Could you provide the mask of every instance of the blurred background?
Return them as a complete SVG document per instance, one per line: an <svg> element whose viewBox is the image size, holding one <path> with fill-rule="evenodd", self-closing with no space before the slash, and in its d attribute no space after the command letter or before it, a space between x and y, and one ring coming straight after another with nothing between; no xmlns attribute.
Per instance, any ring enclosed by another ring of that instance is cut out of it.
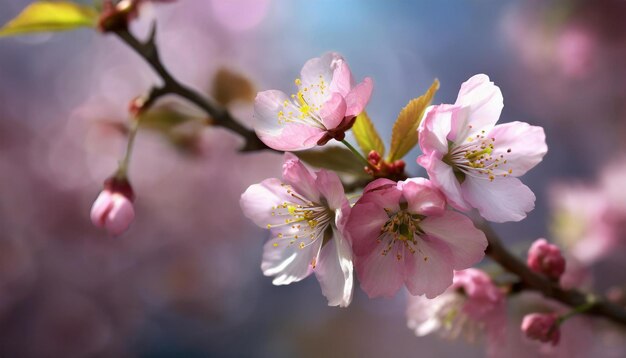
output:
<svg viewBox="0 0 626 358"><path fill-rule="evenodd" d="M249 185L280 174L282 156L270 153L236 154L242 140L228 132L188 121L177 127L159 122L139 133L129 174L136 193L136 220L127 233L114 239L90 225L89 208L124 152L128 102L159 80L145 63L115 37L88 30L0 39L0 357L412 357L484 357L485 349L480 343L450 342L435 337L417 338L406 326L404 297L370 300L357 287L352 305L348 309L329 308L313 278L288 286L275 287L260 271L261 247L268 234L244 218L239 208L239 196ZM384 138L389 138L392 124L403 105L426 90L435 77L442 82L434 103L453 103L461 83L476 73L486 73L502 90L506 104L500 122L523 121L545 127L549 151L543 162L522 179L537 195L536 208L524 222L494 225L503 238L521 254L539 236L573 247L597 227L590 218L607 216L596 208L611 204L611 234L601 260L582 260L588 284L602 293L626 282L625 247L617 238L626 239L626 204L626 20L626 2L618 0L555 1L509 0L427 1L320 0L182 0L169 4L146 4L132 31L144 35L152 18L158 21L158 42L165 64L178 79L204 93L216 95L225 83L240 83L236 98L226 102L242 123L250 124L255 90L281 89L290 94L303 62L331 50L345 55L357 80L370 75L376 84L368 112ZM624 337L608 329L585 343L586 350L570 347L568 352L542 352L547 356L623 356ZM0 5L0 24L9 20L30 3L26 0L3 0ZM413 160L420 153L415 149L406 159L410 174L426 175ZM192 119L203 115L190 105L175 103L171 105ZM522 318L512 305L512 332ZM586 322L587 329L603 322Z"/></svg>

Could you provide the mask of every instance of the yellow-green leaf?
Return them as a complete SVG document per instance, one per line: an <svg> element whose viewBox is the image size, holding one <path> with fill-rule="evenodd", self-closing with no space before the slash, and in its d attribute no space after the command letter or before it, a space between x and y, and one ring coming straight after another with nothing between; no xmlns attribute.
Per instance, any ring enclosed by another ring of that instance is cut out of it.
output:
<svg viewBox="0 0 626 358"><path fill-rule="evenodd" d="M94 7L74 3L67 1L39 1L33 3L28 6L18 15L0 29L0 37L41 32L60 31L70 30L82 27L95 27L97 23L98 13Z"/></svg>
<svg viewBox="0 0 626 358"><path fill-rule="evenodd" d="M387 161L390 162L400 159L410 151L418 143L418 135L417 130L426 109L430 104L436 92L439 88L439 82L436 78L425 94L417 98L411 100L401 111L392 129L392 136L390 149Z"/></svg>
<svg viewBox="0 0 626 358"><path fill-rule="evenodd" d="M353 133L358 144L365 156L367 156L371 150L374 150L382 156L384 156L385 149L384 144L372 122L366 112L364 111L358 115L356 120L352 128Z"/></svg>

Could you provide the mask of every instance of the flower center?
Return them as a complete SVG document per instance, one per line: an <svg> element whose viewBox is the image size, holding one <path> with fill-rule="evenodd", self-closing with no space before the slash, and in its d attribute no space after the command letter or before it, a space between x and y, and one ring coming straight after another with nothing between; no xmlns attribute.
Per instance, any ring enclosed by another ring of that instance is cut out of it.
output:
<svg viewBox="0 0 626 358"><path fill-rule="evenodd" d="M459 145L449 142L449 150L442 160L453 168L455 175L459 182L463 182L468 175L476 178L493 180L497 177L506 177L512 174L512 169L505 169L507 162L505 154L493 155L497 150L495 137L489 138L485 137L485 131L480 132L482 133L467 139L466 143ZM505 153L511 153L510 147Z"/></svg>
<svg viewBox="0 0 626 358"><path fill-rule="evenodd" d="M389 209L384 208L390 218L381 228L381 233L377 241L381 243L385 242L385 246L381 253L384 257L394 249L396 242L402 245L412 254L419 250L417 247L419 235L424 233L419 226L420 221L424 219L424 216L417 214L412 214L406 210L406 208L394 213ZM402 254L398 251L395 258L402 260Z"/></svg>
<svg viewBox="0 0 626 358"><path fill-rule="evenodd" d="M281 204L271 207L271 216L284 216L284 222L277 224L267 224L267 229L272 229L275 239L284 240L289 240L288 245L292 245L297 244L300 249L303 249L311 244L320 238L324 239L326 234L334 218L334 212L323 203L316 203L306 199L297 193L288 184L281 184L293 199L290 203L286 201ZM278 240L273 244L274 248L279 246Z"/></svg>
<svg viewBox="0 0 626 358"><path fill-rule="evenodd" d="M326 130L322 120L319 114L322 104L324 103L328 93L325 81L320 74L318 83L313 83L303 88L301 79L295 79L295 84L300 88L298 92L290 96L292 100L285 100L283 103L283 109L278 112L278 120L279 124L292 123L298 123L316 127L322 129Z"/></svg>

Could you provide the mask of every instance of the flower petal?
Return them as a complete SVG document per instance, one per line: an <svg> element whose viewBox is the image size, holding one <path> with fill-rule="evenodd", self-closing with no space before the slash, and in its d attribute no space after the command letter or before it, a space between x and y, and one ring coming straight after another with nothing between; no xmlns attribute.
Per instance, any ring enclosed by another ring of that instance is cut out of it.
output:
<svg viewBox="0 0 626 358"><path fill-rule="evenodd" d="M507 168L512 169L512 176L521 176L540 162L548 150L545 140L545 134L543 128L538 126L532 126L527 123L521 122L512 122L495 126L489 134L488 138L495 138L494 146L495 146L492 156L497 158L502 154L507 161Z"/></svg>
<svg viewBox="0 0 626 358"><path fill-rule="evenodd" d="M332 79L330 83L329 90L332 92L336 92L340 94L344 97L349 93L353 85L353 80L351 71L346 61L345 60L337 61L337 65L333 72Z"/></svg>
<svg viewBox="0 0 626 358"><path fill-rule="evenodd" d="M450 204L457 209L463 211L467 211L471 209L463 196L460 185L451 167L443 162L437 157L437 153L433 152L429 158L423 155L418 158L418 164L422 165L427 171L431 180L439 190L441 190Z"/></svg>
<svg viewBox="0 0 626 358"><path fill-rule="evenodd" d="M424 118L418 129L419 135L419 145L422 151L426 156L434 152L438 152L442 156L448 152L448 141L447 137L451 130L452 116L454 112L458 110L458 107L447 105L440 105L436 106L432 106L428 108Z"/></svg>
<svg viewBox="0 0 626 358"><path fill-rule="evenodd" d="M413 254L408 254L405 258L406 268L404 280L408 290L413 295L420 295L424 294L428 298L433 298L444 292L453 283L453 256L450 249L447 244L438 239L425 236L420 236L418 246L418 250Z"/></svg>
<svg viewBox="0 0 626 358"><path fill-rule="evenodd" d="M366 77L363 81L355 86L345 97L346 102L347 104L346 117L357 116L362 112L369 101L373 90L373 83L372 78Z"/></svg>
<svg viewBox="0 0 626 358"><path fill-rule="evenodd" d="M395 255L382 255L382 246L380 250L372 250L367 256L363 257L356 256L356 267L361 287L366 294L371 298L380 296L391 297L398 291L403 284L404 279L403 276L403 262L396 259Z"/></svg>
<svg viewBox="0 0 626 358"><path fill-rule="evenodd" d="M106 217L108 213L111 209L113 205L112 196L111 191L105 190L101 192L93 203L90 215L92 223L97 227L103 228L105 224Z"/></svg>
<svg viewBox="0 0 626 358"><path fill-rule="evenodd" d="M113 193L112 198L113 202L113 206L106 216L104 226L111 235L117 236L126 231L133 220L135 216L133 205L128 198L118 193Z"/></svg>
<svg viewBox="0 0 626 358"><path fill-rule="evenodd" d="M347 200L344 191L343 185L340 179L336 173L326 170L321 170L317 172L315 184L319 191L326 200L328 208L334 211L341 208Z"/></svg>
<svg viewBox="0 0 626 358"><path fill-rule="evenodd" d="M285 182L291 185L296 192L298 194L308 200L315 202L319 201L319 196L320 194L317 188L315 175L309 171L295 155L291 153L285 153L284 157L285 159L283 166L283 178Z"/></svg>
<svg viewBox="0 0 626 358"><path fill-rule="evenodd" d="M312 88L314 86L319 84L322 79L327 87L332 83L333 78L333 74L336 68L345 60L337 53L330 52L319 57L308 60L304 65L301 71L301 75L302 87Z"/></svg>
<svg viewBox="0 0 626 358"><path fill-rule="evenodd" d="M402 193L408 204L408 209L411 213L415 213L425 215L438 215L443 213L445 209L446 203L445 199L441 193L432 185L430 181L424 178L412 178L402 182Z"/></svg>
<svg viewBox="0 0 626 358"><path fill-rule="evenodd" d="M240 205L245 216L251 220L260 227L265 228L269 225L278 225L285 223L285 217L278 215L272 215L273 207L277 207L285 202L291 202L293 198L287 191L282 182L275 178L271 178L265 180L258 184L251 185L242 195L240 201Z"/></svg>
<svg viewBox="0 0 626 358"><path fill-rule="evenodd" d="M346 103L343 97L339 93L333 92L329 98L323 105L319 113L323 123L326 129L334 129L341 123L345 116L346 112Z"/></svg>
<svg viewBox="0 0 626 358"><path fill-rule="evenodd" d="M346 224L346 231L352 244L355 255L362 256L366 256L376 248L377 244L377 239L380 234L382 228L389 218L383 209L375 203L371 202L358 203L352 208Z"/></svg>
<svg viewBox="0 0 626 358"><path fill-rule="evenodd" d="M342 237L338 230L333 229L333 237L321 250L319 257L319 261L315 269L315 273L322 289L323 294L328 300L328 306L334 306L346 307L351 303L354 282L353 277L353 273L352 252L348 240Z"/></svg>
<svg viewBox="0 0 626 358"><path fill-rule="evenodd" d="M460 128L461 123L459 122L457 128L460 129L457 133L456 142L465 141L467 137L484 130L488 133L499 119L503 106L503 97L499 88L484 74L478 74L463 83L460 90L455 104L465 107L469 107L469 115L467 123L471 128L464 126Z"/></svg>
<svg viewBox="0 0 626 358"><path fill-rule="evenodd" d="M275 285L285 285L299 281L306 277L312 273L312 264L319 254L322 242L322 238L318 238L309 245L302 248L296 244L290 243L290 239L269 240L264 246L264 253L261 268L265 276L275 276L272 282Z"/></svg>
<svg viewBox="0 0 626 358"><path fill-rule="evenodd" d="M487 241L484 233L476 228L470 219L459 213L452 211L447 211L441 216L429 216L420 223L420 228L429 236L445 242L450 249L451 263L452 267L456 270L466 269L477 263L483 259L487 245Z"/></svg>
<svg viewBox="0 0 626 358"><path fill-rule="evenodd" d="M464 197L471 205L479 210L481 216L487 220L494 222L520 221L526 217L526 213L530 212L534 208L535 196L531 190L518 179L514 177L499 177L492 181L468 176L462 185Z"/></svg>

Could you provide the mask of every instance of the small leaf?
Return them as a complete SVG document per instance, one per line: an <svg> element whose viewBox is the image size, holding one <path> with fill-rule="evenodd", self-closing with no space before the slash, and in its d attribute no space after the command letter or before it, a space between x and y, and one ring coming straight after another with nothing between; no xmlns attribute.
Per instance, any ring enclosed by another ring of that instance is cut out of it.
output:
<svg viewBox="0 0 626 358"><path fill-rule="evenodd" d="M256 91L253 85L247 78L240 74L224 68L221 68L216 74L213 80L212 91L214 97L221 105L227 105L237 100L240 100L248 102L254 101Z"/></svg>
<svg viewBox="0 0 626 358"><path fill-rule="evenodd" d="M392 129L392 136L390 150L387 161L390 162L400 159L414 147L418 141L418 135L417 130L427 107L429 106L436 92L439 88L439 82L436 78L425 94L417 98L411 100L401 111Z"/></svg>
<svg viewBox="0 0 626 358"><path fill-rule="evenodd" d="M152 108L144 113L142 113L139 120L142 127L143 127L161 132L166 133L183 124L195 120L201 119L191 114L185 113L184 108L183 108L175 103L169 103L160 106Z"/></svg>
<svg viewBox="0 0 626 358"><path fill-rule="evenodd" d="M59 31L72 30L81 27L95 27L99 16L95 8L90 6L82 5L67 1L39 1L33 3L28 6L18 15L0 29L0 37L41 32Z"/></svg>
<svg viewBox="0 0 626 358"><path fill-rule="evenodd" d="M366 175L364 168L360 161L356 160L354 154L349 150L341 147L333 146L326 146L319 150L317 149L304 151L294 152L301 160L315 167L328 169L356 176L357 177L365 177Z"/></svg>
<svg viewBox="0 0 626 358"><path fill-rule="evenodd" d="M382 156L384 156L385 149L384 144L377 131L366 112L364 111L358 115L356 120L352 128L353 133L358 144L365 156L367 157L371 150L374 150Z"/></svg>

